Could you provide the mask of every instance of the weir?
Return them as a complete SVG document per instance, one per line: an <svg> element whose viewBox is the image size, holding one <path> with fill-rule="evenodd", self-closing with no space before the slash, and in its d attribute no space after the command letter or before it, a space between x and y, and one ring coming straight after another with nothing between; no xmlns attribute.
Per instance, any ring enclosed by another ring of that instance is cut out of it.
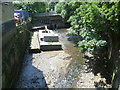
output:
<svg viewBox="0 0 120 90"><path fill-rule="evenodd" d="M39 30L39 38L40 50L61 50L62 48L62 46L60 42L59 41L58 33L57 35L54 31L50 30L47 29L47 26L45 26L45 30Z"/></svg>

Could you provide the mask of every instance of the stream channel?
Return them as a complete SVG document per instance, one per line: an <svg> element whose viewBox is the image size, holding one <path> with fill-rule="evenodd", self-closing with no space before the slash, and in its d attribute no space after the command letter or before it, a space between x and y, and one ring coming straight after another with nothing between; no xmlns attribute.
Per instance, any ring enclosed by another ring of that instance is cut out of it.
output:
<svg viewBox="0 0 120 90"><path fill-rule="evenodd" d="M73 42L74 41L76 41L81 38L74 36L70 36L70 38L67 34L68 30L64 29L60 30L54 31L59 34L59 40L62 44L62 46L63 50L53 51L42 51L39 53L32 53L32 54L28 52L30 50L26 50L26 52L20 75L19 78L19 79L16 85L16 88L95 88L95 81L96 83L98 82L102 79L103 79L104 82L104 78L102 78L101 78L99 74L95 76L92 72L87 72L87 67L85 61L83 57L83 53L81 53L79 52L77 47L76 46ZM69 37L69 41L68 39Z"/></svg>

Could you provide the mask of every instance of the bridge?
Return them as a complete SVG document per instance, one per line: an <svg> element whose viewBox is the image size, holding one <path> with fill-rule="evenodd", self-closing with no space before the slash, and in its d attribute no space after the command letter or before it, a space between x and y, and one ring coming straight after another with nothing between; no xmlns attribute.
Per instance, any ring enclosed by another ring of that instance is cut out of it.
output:
<svg viewBox="0 0 120 90"><path fill-rule="evenodd" d="M44 13L38 13L34 14L33 19L34 17L33 24L36 25L47 25L48 27L49 28L54 29L65 28L69 27L69 24L58 14L54 12L48 12Z"/></svg>

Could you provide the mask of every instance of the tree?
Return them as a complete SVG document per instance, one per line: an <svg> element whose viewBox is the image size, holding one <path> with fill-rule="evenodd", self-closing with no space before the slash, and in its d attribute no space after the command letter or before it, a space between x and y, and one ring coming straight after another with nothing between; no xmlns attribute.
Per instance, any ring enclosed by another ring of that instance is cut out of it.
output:
<svg viewBox="0 0 120 90"><path fill-rule="evenodd" d="M75 9L79 7L80 3L81 2L60 2L56 4L55 9L56 12L61 14L62 17L66 20L68 20L70 16L74 14L74 11L77 10Z"/></svg>
<svg viewBox="0 0 120 90"><path fill-rule="evenodd" d="M55 5L59 2L50 2L48 3L49 11L55 11Z"/></svg>
<svg viewBox="0 0 120 90"><path fill-rule="evenodd" d="M47 10L47 6L48 6L47 2L24 2L26 3L22 2L20 3L14 3L14 6L18 9L23 9L27 10L30 14L37 13L46 12Z"/></svg>

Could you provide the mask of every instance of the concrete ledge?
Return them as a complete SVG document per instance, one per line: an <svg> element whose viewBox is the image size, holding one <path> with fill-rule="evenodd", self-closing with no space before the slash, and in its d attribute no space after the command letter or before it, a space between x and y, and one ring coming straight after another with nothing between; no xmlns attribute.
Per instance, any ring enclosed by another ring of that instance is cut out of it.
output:
<svg viewBox="0 0 120 90"><path fill-rule="evenodd" d="M60 45L40 45L40 49L43 51L47 51L56 50L62 50L62 46Z"/></svg>
<svg viewBox="0 0 120 90"><path fill-rule="evenodd" d="M46 42L58 42L58 36L44 36L43 40Z"/></svg>

